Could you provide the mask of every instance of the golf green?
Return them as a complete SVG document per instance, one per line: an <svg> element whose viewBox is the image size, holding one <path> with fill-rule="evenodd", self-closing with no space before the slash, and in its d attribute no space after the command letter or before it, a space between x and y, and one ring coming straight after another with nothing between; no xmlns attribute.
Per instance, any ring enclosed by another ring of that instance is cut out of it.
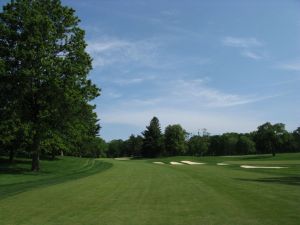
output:
<svg viewBox="0 0 300 225"><path fill-rule="evenodd" d="M92 225L159 225L240 224L264 224L299 224L300 220L300 154L280 154L275 157L265 156L217 157L175 157L147 160L86 159L66 157L53 161L42 161L42 171L36 174L25 170L31 166L23 162L19 162L13 167L1 167L0 182L0 224L9 225L38 225L57 224L75 225L79 224ZM186 160L206 163L197 165L170 165L171 161L178 162ZM283 169L260 168L244 169L239 165L288 167ZM229 165L216 165L222 162ZM152 162L162 162L165 164L156 164Z"/></svg>

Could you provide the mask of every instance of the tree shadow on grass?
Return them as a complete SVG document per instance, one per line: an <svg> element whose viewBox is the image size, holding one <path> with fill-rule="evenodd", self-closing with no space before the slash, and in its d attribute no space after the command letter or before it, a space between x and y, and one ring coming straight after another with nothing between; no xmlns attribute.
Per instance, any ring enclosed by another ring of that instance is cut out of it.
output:
<svg viewBox="0 0 300 225"><path fill-rule="evenodd" d="M286 177L271 177L267 178L251 179L237 178L237 180L244 181L255 182L272 183L276 183L289 185L293 185L300 186L300 176L290 176Z"/></svg>
<svg viewBox="0 0 300 225"><path fill-rule="evenodd" d="M27 172L21 169L20 174L25 174L37 176L42 175L42 177L39 178L32 181L27 181L15 183L0 185L0 200L32 189L63 183L68 181L75 180L89 176L107 170L112 167L112 163L96 161L92 166L93 167L87 166L76 171L70 171L64 174L52 174L55 176L50 177L46 175L44 177L41 172L35 173ZM14 173L11 170L9 173L12 174ZM3 170L3 173L8 173Z"/></svg>
<svg viewBox="0 0 300 225"><path fill-rule="evenodd" d="M275 158L271 155L255 155L251 156L248 156L243 159L250 160L264 159L268 159L268 158L272 159Z"/></svg>
<svg viewBox="0 0 300 225"><path fill-rule="evenodd" d="M29 172L30 172L29 166L27 166L31 164L32 163L28 160L15 160L12 162L5 158L0 158L0 174L25 174Z"/></svg>

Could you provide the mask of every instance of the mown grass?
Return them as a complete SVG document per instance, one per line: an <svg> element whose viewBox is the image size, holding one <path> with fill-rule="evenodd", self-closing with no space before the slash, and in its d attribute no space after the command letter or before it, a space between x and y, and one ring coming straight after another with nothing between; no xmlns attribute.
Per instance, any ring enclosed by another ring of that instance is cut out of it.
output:
<svg viewBox="0 0 300 225"><path fill-rule="evenodd" d="M300 185L299 181L300 167L300 154L282 154L275 157L261 156L217 157L174 157L150 160L139 160L119 161L111 159L91 160L86 159L64 158L54 162L46 161L42 165L45 170L37 175L29 172L9 174L5 173L0 175L0 192L10 194L0 199L0 224L26 224L30 225L47 224L132 225L160 225L173 224L177 225L212 224L299 224L300 218ZM275 163L289 167L285 169L246 169L240 168L240 164L247 164L251 163L266 165ZM194 165L174 166L167 163L171 161L180 161L184 159L205 162L205 165ZM10 193L6 185L12 184L19 188L20 192ZM230 166L216 166L217 162L229 162ZM156 165L151 161L165 161L166 165ZM72 174L83 170L82 175L69 178ZM32 187L23 189L26 183L30 183ZM57 178L59 182L51 182Z"/></svg>
<svg viewBox="0 0 300 225"><path fill-rule="evenodd" d="M45 160L41 161L42 170L38 173L30 171L31 163L30 159L18 159L13 163L9 163L7 159L3 158L0 158L0 200L9 196L23 192L32 189L44 186L52 185L83 177L94 174L109 168L113 164L100 162L92 159L87 159L68 157L63 158L59 158L55 160Z"/></svg>

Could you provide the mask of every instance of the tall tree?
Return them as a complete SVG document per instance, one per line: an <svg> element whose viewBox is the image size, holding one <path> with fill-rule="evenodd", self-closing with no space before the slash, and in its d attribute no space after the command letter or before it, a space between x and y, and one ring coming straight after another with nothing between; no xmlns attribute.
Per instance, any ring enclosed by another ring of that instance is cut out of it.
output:
<svg viewBox="0 0 300 225"><path fill-rule="evenodd" d="M74 10L66 6L62 6L60 0L16 0L9 3L3 7L3 12L0 13L0 75L1 87L5 85L7 100L2 108L9 109L14 109L22 123L29 124L31 128L32 143L30 148L32 156L32 170L39 171L39 157L41 144L47 134L47 130L60 131L75 117L80 116L78 108L86 107L89 101L99 95L99 90L91 81L87 79L87 75L91 68L91 57L85 52L86 44L84 38L84 31L79 28L79 18L74 15Z"/></svg>
<svg viewBox="0 0 300 225"><path fill-rule="evenodd" d="M210 145L209 140L209 136L203 135L204 136L197 135L195 135L191 137L188 142L188 153L189 155L202 156L208 154L209 146Z"/></svg>
<svg viewBox="0 0 300 225"><path fill-rule="evenodd" d="M160 126L159 121L157 117L153 117L151 121L150 120L150 125L146 127L146 130L142 133L144 137L143 139L143 143L142 152L143 157L156 157L162 154L163 150L163 137L162 135Z"/></svg>
<svg viewBox="0 0 300 225"><path fill-rule="evenodd" d="M296 151L300 151L300 127L298 127L294 132L293 130L293 134L295 142L295 149Z"/></svg>
<svg viewBox="0 0 300 225"><path fill-rule="evenodd" d="M268 122L258 127L257 131L255 135L255 140L257 148L257 150L261 153L272 153L273 156L275 156L277 151L280 149L281 142L284 135L287 131L285 129L285 125L281 123L279 123L272 125L272 124Z"/></svg>
<svg viewBox="0 0 300 225"><path fill-rule="evenodd" d="M175 124L177 125L170 125L166 127L165 131L165 135L164 137L166 154L169 155L182 155L186 154L187 147L185 141L185 140L187 133L179 124Z"/></svg>
<svg viewBox="0 0 300 225"><path fill-rule="evenodd" d="M135 136L132 134L127 141L127 147L129 151L130 155L127 156L132 156L139 157L141 156L141 152L143 143L143 138L139 135Z"/></svg>
<svg viewBox="0 0 300 225"><path fill-rule="evenodd" d="M256 152L255 143L255 142L250 139L250 138L245 135L240 135L238 141L236 145L236 153L239 154L254 154Z"/></svg>

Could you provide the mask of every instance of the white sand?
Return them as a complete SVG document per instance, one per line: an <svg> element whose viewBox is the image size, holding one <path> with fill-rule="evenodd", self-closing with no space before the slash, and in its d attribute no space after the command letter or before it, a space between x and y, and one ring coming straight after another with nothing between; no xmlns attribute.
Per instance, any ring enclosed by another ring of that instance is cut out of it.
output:
<svg viewBox="0 0 300 225"><path fill-rule="evenodd" d="M170 162L171 165L185 165L183 163L177 162Z"/></svg>
<svg viewBox="0 0 300 225"><path fill-rule="evenodd" d="M224 163L217 163L217 165L221 166L225 166L230 164Z"/></svg>
<svg viewBox="0 0 300 225"><path fill-rule="evenodd" d="M130 158L128 157L123 157L119 158L113 158L116 160L130 160Z"/></svg>
<svg viewBox="0 0 300 225"><path fill-rule="evenodd" d="M180 161L183 163L190 165L202 165L206 163L195 162L189 161Z"/></svg>
<svg viewBox="0 0 300 225"><path fill-rule="evenodd" d="M155 164L166 164L163 162L152 162Z"/></svg>
<svg viewBox="0 0 300 225"><path fill-rule="evenodd" d="M239 167L250 169L260 168L267 169L277 169L286 168L288 167L273 166L256 166L246 165L242 165Z"/></svg>

